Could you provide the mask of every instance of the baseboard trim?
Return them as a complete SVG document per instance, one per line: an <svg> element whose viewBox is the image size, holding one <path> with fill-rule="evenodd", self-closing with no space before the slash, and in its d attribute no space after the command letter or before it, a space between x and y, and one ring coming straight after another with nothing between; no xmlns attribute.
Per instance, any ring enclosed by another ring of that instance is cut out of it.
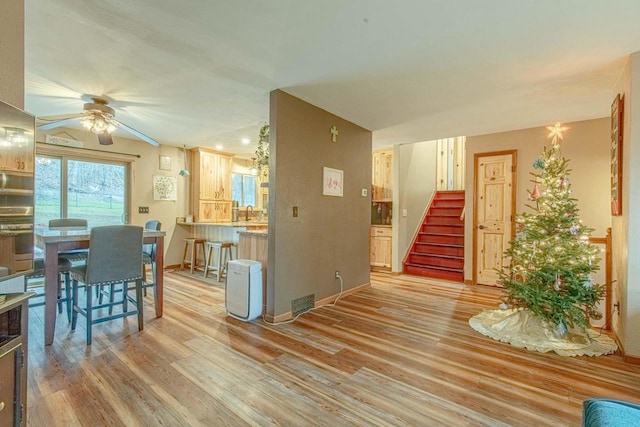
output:
<svg viewBox="0 0 640 427"><path fill-rule="evenodd" d="M627 363L628 363L636 365L640 365L640 357L632 356L625 356L627 355L623 356L623 360Z"/></svg>
<svg viewBox="0 0 640 427"><path fill-rule="evenodd" d="M284 322L293 319L292 311L289 311L276 316L265 314L264 317L265 321L269 323L275 323ZM370 282L360 285L344 290L340 298L356 293L364 289L371 287L371 283ZM337 293L328 297L315 301L314 308L319 308L328 304L334 303L339 294Z"/></svg>

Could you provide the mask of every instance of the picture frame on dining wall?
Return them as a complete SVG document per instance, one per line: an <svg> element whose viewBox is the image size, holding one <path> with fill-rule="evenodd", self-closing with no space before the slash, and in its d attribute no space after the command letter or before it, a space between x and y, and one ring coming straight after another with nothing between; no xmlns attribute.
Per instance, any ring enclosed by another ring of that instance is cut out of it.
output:
<svg viewBox="0 0 640 427"><path fill-rule="evenodd" d="M611 105L611 215L618 216L622 214L622 179L623 131L624 125L623 121L624 113L624 95L618 94Z"/></svg>

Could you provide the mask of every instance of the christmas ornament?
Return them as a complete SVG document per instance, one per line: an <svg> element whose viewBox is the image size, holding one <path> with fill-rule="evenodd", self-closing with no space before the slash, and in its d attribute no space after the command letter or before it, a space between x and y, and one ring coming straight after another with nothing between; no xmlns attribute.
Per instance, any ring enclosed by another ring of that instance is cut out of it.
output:
<svg viewBox="0 0 640 427"><path fill-rule="evenodd" d="M554 285L554 290L559 291L562 284L562 278L557 275L556 276L556 277Z"/></svg>
<svg viewBox="0 0 640 427"><path fill-rule="evenodd" d="M500 304L499 307L500 310L506 310L508 309L508 305L503 302L503 303Z"/></svg>
<svg viewBox="0 0 640 427"><path fill-rule="evenodd" d="M569 229L571 235L577 235L579 231L579 227L578 226L574 224Z"/></svg>
<svg viewBox="0 0 640 427"><path fill-rule="evenodd" d="M545 163L543 159L539 158L534 161L533 166L536 169L543 169L545 165Z"/></svg>
<svg viewBox="0 0 640 427"><path fill-rule="evenodd" d="M590 319L591 318L597 320L601 319L602 317L602 313L594 309L590 309L589 312Z"/></svg>
<svg viewBox="0 0 640 427"><path fill-rule="evenodd" d="M533 200L540 198L541 194L540 190L537 184L535 184L532 191L531 196Z"/></svg>
<svg viewBox="0 0 640 427"><path fill-rule="evenodd" d="M593 277L590 273L589 275L584 283L585 288L590 289L592 288L594 283L593 278Z"/></svg>

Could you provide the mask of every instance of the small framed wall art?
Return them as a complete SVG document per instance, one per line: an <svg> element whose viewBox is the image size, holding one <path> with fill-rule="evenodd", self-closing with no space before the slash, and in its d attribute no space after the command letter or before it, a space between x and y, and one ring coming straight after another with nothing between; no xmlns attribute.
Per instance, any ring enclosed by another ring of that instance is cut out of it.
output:
<svg viewBox="0 0 640 427"><path fill-rule="evenodd" d="M161 170L170 171L171 169L171 158L170 156L160 155L159 158L159 169Z"/></svg>
<svg viewBox="0 0 640 427"><path fill-rule="evenodd" d="M343 197L343 171L327 167L323 167L323 195L332 196Z"/></svg>
<svg viewBox="0 0 640 427"><path fill-rule="evenodd" d="M177 181L176 177L165 176L157 175L153 175L153 190L154 200L166 200L173 201L177 200Z"/></svg>
<svg viewBox="0 0 640 427"><path fill-rule="evenodd" d="M623 131L624 125L623 121L624 113L624 95L618 94L611 105L611 215L618 216L622 214L622 173Z"/></svg>

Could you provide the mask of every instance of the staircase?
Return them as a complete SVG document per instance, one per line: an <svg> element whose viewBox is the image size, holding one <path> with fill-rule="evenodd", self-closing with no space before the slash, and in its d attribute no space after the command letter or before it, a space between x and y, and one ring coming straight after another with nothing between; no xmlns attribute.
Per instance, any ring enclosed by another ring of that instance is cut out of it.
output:
<svg viewBox="0 0 640 427"><path fill-rule="evenodd" d="M464 263L464 220L460 218L464 209L464 191L438 191L435 195L411 246L411 248L404 261L403 272L407 274L444 279L460 282L464 281L463 271Z"/></svg>

